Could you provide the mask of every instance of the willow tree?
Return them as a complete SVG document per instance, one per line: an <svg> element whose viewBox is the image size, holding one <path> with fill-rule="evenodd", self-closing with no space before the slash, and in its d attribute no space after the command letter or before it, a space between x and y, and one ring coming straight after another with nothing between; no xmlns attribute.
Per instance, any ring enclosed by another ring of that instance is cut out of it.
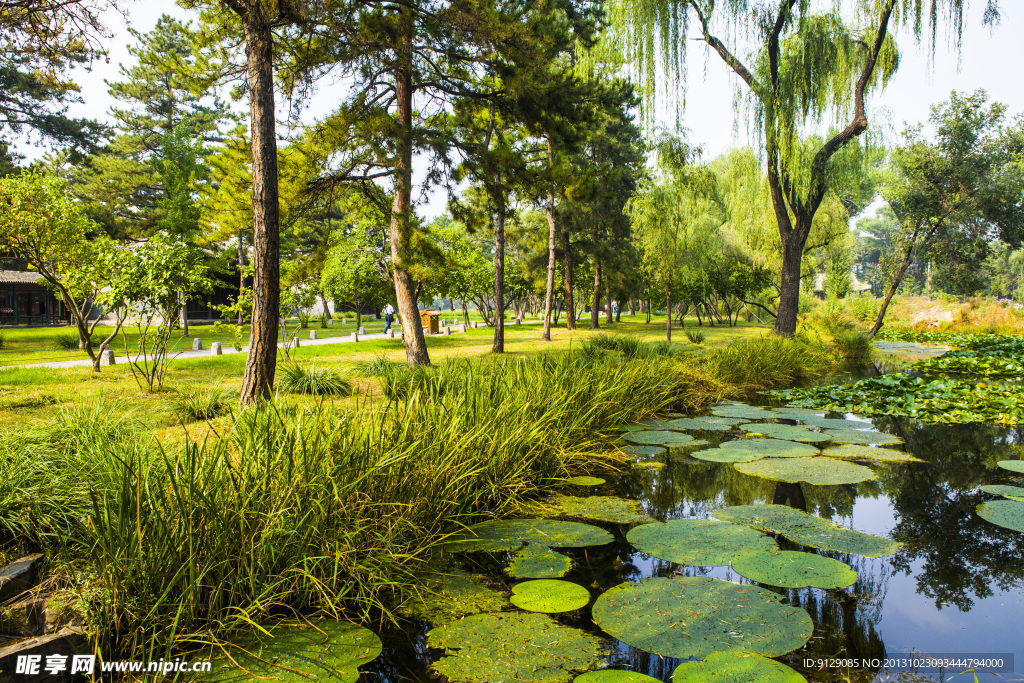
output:
<svg viewBox="0 0 1024 683"><path fill-rule="evenodd" d="M655 79L660 68L672 82L684 85L685 55L691 29L731 70L743 85L760 138L775 218L782 243L781 285L775 331L788 337L795 334L803 251L816 213L832 182L830 165L834 156L869 128L865 100L871 89L884 85L897 68L899 57L890 30L904 23L919 37L927 32L934 47L940 20L948 21L959 44L966 2L962 0L855 0L852 4L858 26L844 22L842 1L813 3L809 0L774 0L770 3L733 0L614 0L608 11L612 26L607 43L632 64L651 105L658 88ZM811 154L796 143L806 129L817 127L832 127L832 131ZM988 0L984 16L989 23L998 19L998 0ZM748 59L738 49L752 47Z"/></svg>

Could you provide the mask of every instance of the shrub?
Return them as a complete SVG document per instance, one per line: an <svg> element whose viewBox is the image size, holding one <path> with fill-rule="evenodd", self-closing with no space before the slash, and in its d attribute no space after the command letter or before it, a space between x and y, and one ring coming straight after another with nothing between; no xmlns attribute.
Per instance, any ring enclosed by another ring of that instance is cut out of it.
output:
<svg viewBox="0 0 1024 683"><path fill-rule="evenodd" d="M590 337L586 343L591 344L595 349L616 350L619 348L619 337L617 336L606 333L600 333Z"/></svg>
<svg viewBox="0 0 1024 683"><path fill-rule="evenodd" d="M705 336L703 331L686 328L684 329L684 333L687 338L691 343L699 345L705 341Z"/></svg>
<svg viewBox="0 0 1024 683"><path fill-rule="evenodd" d="M211 387L201 386L192 386L181 389L172 402L172 409L176 416L183 422L188 422L212 419L229 411L233 393L223 389L219 384Z"/></svg>
<svg viewBox="0 0 1024 683"><path fill-rule="evenodd" d="M318 368L314 365L307 367L294 363L289 363L283 367L277 384L279 389L287 393L322 395L349 396L352 392L352 385L350 381L343 377L333 368Z"/></svg>
<svg viewBox="0 0 1024 683"><path fill-rule="evenodd" d="M824 348L799 340L770 335L766 335L755 339L748 339L734 342L730 345L711 349L707 357L716 377L733 385L771 388L788 386L800 379L819 375L831 366L832 360Z"/></svg>
<svg viewBox="0 0 1024 683"><path fill-rule="evenodd" d="M54 341L58 349L69 351L72 350L78 350L79 346L79 338L78 334L72 333L62 333L54 336Z"/></svg>
<svg viewBox="0 0 1024 683"><path fill-rule="evenodd" d="M848 330L836 330L832 337L832 348L841 356L846 359L860 359L869 358L872 352L871 341L866 331L850 329Z"/></svg>
<svg viewBox="0 0 1024 683"><path fill-rule="evenodd" d="M304 329L308 328L310 319L310 315L304 312L300 312L297 316L299 323L300 328Z"/></svg>
<svg viewBox="0 0 1024 683"><path fill-rule="evenodd" d="M383 377L397 371L403 364L389 359L382 353L369 360L363 361L358 361L353 364L353 371L359 375L369 377Z"/></svg>
<svg viewBox="0 0 1024 683"><path fill-rule="evenodd" d="M329 316L325 313L321 313L320 318L320 329L327 329L329 326Z"/></svg>
<svg viewBox="0 0 1024 683"><path fill-rule="evenodd" d="M615 348L628 358L639 358L647 355L649 346L636 336L625 335L617 337L617 344Z"/></svg>
<svg viewBox="0 0 1024 683"><path fill-rule="evenodd" d="M6 339L4 334L2 330L0 330L0 349L3 349L6 343Z"/></svg>
<svg viewBox="0 0 1024 683"><path fill-rule="evenodd" d="M592 338L579 344L575 350L575 356L578 362L585 367L589 367L603 360L606 356L608 352L608 347L602 345L602 343ZM609 335L597 335L600 337Z"/></svg>
<svg viewBox="0 0 1024 683"><path fill-rule="evenodd" d="M648 345L649 355L671 357L678 356L680 351L677 345L663 340Z"/></svg>

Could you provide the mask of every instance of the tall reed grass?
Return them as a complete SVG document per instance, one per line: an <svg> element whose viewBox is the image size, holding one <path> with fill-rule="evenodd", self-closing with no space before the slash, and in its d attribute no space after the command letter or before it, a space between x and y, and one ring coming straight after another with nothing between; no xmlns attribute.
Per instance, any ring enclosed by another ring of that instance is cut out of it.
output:
<svg viewBox="0 0 1024 683"><path fill-rule="evenodd" d="M48 475L78 480L72 488L51 487L44 509L26 517L24 507L41 508L30 493L4 493L15 504L0 509L0 524L10 534L34 533L36 539L66 551L80 566L90 628L107 658L150 659L198 648L274 616L293 612L384 616L417 581L416 576L443 535L484 518L510 514L522 500L557 480L602 466L615 466L622 457L604 437L610 428L669 408L688 410L722 397L723 386L690 365L662 359L600 361L588 369L568 355L444 365L434 370L410 372L388 402L363 402L346 411L325 405L281 411L273 403L241 410L225 433L169 451L143 438L127 424L104 424L104 414L68 413L63 428L41 433L37 448L52 455L34 468L33 492L41 492ZM72 444L92 444L75 453L82 466L60 476L62 448ZM2 447L27 463L33 454L12 441Z"/></svg>
<svg viewBox="0 0 1024 683"><path fill-rule="evenodd" d="M710 349L706 358L716 377L730 384L747 389L780 387L789 386L802 379L818 376L830 368L834 360L830 353L823 347L800 340L771 335L765 335L761 337L736 341L731 344Z"/></svg>

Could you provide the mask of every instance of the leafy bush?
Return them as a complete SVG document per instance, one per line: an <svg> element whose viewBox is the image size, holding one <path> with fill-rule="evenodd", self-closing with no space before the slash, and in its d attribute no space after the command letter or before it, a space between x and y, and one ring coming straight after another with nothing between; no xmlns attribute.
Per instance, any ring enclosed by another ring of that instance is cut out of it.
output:
<svg viewBox="0 0 1024 683"><path fill-rule="evenodd" d="M233 393L223 389L219 384L210 387L202 386L193 386L180 389L172 402L172 410L181 421L188 422L212 419L229 411Z"/></svg>
<svg viewBox="0 0 1024 683"><path fill-rule="evenodd" d="M318 368L314 365L307 367L294 363L288 363L282 369L277 384L278 388L287 393L345 396L352 395L352 385L350 381L342 376L333 368Z"/></svg>
<svg viewBox="0 0 1024 683"><path fill-rule="evenodd" d="M309 327L310 315L305 312L298 312L297 316L299 323L300 328L305 329Z"/></svg>
<svg viewBox="0 0 1024 683"><path fill-rule="evenodd" d="M320 329L327 329L329 326L329 316L325 313L321 313L320 318Z"/></svg>
<svg viewBox="0 0 1024 683"><path fill-rule="evenodd" d="M705 341L705 336L703 331L686 328L684 330L684 334L691 343L699 345Z"/></svg>

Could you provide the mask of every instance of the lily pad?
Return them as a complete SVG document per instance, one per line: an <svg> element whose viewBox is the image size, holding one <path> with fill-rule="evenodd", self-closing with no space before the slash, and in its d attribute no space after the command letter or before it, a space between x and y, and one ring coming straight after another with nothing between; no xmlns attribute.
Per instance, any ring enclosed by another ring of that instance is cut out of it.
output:
<svg viewBox="0 0 1024 683"><path fill-rule="evenodd" d="M985 520L1002 527L1024 533L1024 502L1009 500L1000 500L982 503L976 509L977 514Z"/></svg>
<svg viewBox="0 0 1024 683"><path fill-rule="evenodd" d="M693 452L689 454L691 457L708 462L723 462L727 463L750 462L762 459L763 455L752 451L736 449L712 448Z"/></svg>
<svg viewBox="0 0 1024 683"><path fill-rule="evenodd" d="M732 427L727 424L714 423L697 419L687 418L680 418L670 421L666 426L671 429L685 430L720 431L728 431Z"/></svg>
<svg viewBox="0 0 1024 683"><path fill-rule="evenodd" d="M529 545L515 553L507 571L510 576L518 578L549 579L561 577L568 573L572 566L572 560L568 557L557 552L548 547L540 545Z"/></svg>
<svg viewBox="0 0 1024 683"><path fill-rule="evenodd" d="M818 409L787 406L782 407L772 408L778 417L788 419L806 419L820 418L824 419L825 411Z"/></svg>
<svg viewBox="0 0 1024 683"><path fill-rule="evenodd" d="M824 433L828 434L835 443L844 444L879 445L879 446L901 444L903 440L896 436L880 432L863 430L845 430L829 429Z"/></svg>
<svg viewBox="0 0 1024 683"><path fill-rule="evenodd" d="M592 520L623 524L652 522L653 518L643 513L641 506L639 501L609 496L601 496L579 497L559 495L552 497L545 502L567 515Z"/></svg>
<svg viewBox="0 0 1024 683"><path fill-rule="evenodd" d="M508 599L500 592L488 587L486 578L456 571L450 573L428 575L421 580L422 585L418 595L403 605L400 611L404 615L423 619L436 626L473 614L488 612L499 611L508 607Z"/></svg>
<svg viewBox="0 0 1024 683"><path fill-rule="evenodd" d="M507 612L495 614L479 614L428 632L427 645L432 648L442 648L446 655L430 665L449 680L470 683L496 683L516 681L522 683L570 683L574 673L597 667L603 650L598 637L560 624L543 614L519 612Z"/></svg>
<svg viewBox="0 0 1024 683"><path fill-rule="evenodd" d="M842 459L856 459L871 460L881 462L925 462L908 453L887 448L850 444L845 444L826 449L822 452L823 456Z"/></svg>
<svg viewBox="0 0 1024 683"><path fill-rule="evenodd" d="M776 533L788 536L789 532L801 529L817 529L833 527L832 523L826 520L788 506L769 504L762 505L745 505L725 507L714 511L713 516L720 520L751 527L769 533Z"/></svg>
<svg viewBox="0 0 1024 683"><path fill-rule="evenodd" d="M852 585L857 580L857 573L844 563L833 559L806 552L784 551L780 552L748 552L735 557L732 562L732 568L742 576L758 583L779 587L792 588L814 587L825 589L837 589Z"/></svg>
<svg viewBox="0 0 1024 683"><path fill-rule="evenodd" d="M754 551L766 552L778 548L774 540L750 528L718 521L697 519L676 519L663 523L654 523L633 528L627 535L627 540L639 550L649 555L675 563L694 566L725 566L738 554Z"/></svg>
<svg viewBox="0 0 1024 683"><path fill-rule="evenodd" d="M475 525L455 536L443 545L445 550L461 552L480 551L506 551L517 550L527 543L555 547L582 547L607 544L614 539L609 532L594 526L577 522L543 519L512 519L510 520L494 520Z"/></svg>
<svg viewBox="0 0 1024 683"><path fill-rule="evenodd" d="M269 635L260 633L238 643L239 648L230 651L235 663L224 657L211 661L211 672L203 675L203 679L220 683L240 681L265 680L295 682L312 680L327 680L354 683L359 679L358 667L376 659L382 652L382 641L369 630L346 622L323 620L312 625L279 625L268 629Z"/></svg>
<svg viewBox="0 0 1024 683"><path fill-rule="evenodd" d="M643 445L628 445L621 448L622 452L636 456L653 456L663 454L667 451L663 446Z"/></svg>
<svg viewBox="0 0 1024 683"><path fill-rule="evenodd" d="M812 635L813 624L809 615L802 609L779 603L781 596L760 587L738 584L702 576L688 577L678 576L673 578L655 577L636 583L624 583L612 588L599 597L592 609L594 621L607 633L640 650L665 656L681 658L705 657L717 651L744 650L776 657L802 647Z"/></svg>
<svg viewBox="0 0 1024 683"><path fill-rule="evenodd" d="M776 439L753 438L729 441L721 443L720 447L724 449L735 449L755 453L768 458L808 458L818 455L819 449L811 445Z"/></svg>
<svg viewBox="0 0 1024 683"><path fill-rule="evenodd" d="M871 422L838 418L812 417L800 417L799 419L803 424L823 429L837 429L846 431L850 430L857 431L877 431Z"/></svg>
<svg viewBox="0 0 1024 683"><path fill-rule="evenodd" d="M748 420L744 418L729 417L714 415L706 415L693 418L695 421L707 424L728 427L732 427L743 422Z"/></svg>
<svg viewBox="0 0 1024 683"><path fill-rule="evenodd" d="M854 530L833 526L826 528L802 529L794 530L784 534L788 539L801 545L828 551L874 558L889 556L895 554L903 546L899 542Z"/></svg>
<svg viewBox="0 0 1024 683"><path fill-rule="evenodd" d="M569 612L586 606L590 601L590 595L586 588L570 581L547 579L541 579L528 581L515 585L512 590L511 602L518 607L532 612L553 613Z"/></svg>
<svg viewBox="0 0 1024 683"><path fill-rule="evenodd" d="M739 425L739 429L749 433L758 434L775 439L807 443L819 443L829 441L831 437L822 433L812 431L802 426L773 423L746 423Z"/></svg>
<svg viewBox="0 0 1024 683"><path fill-rule="evenodd" d="M1024 474L1024 460L1006 460L997 463L998 467L1017 473Z"/></svg>
<svg viewBox="0 0 1024 683"><path fill-rule="evenodd" d="M790 507L781 505L746 505L722 508L711 513L718 519L751 527L757 530L781 535L799 544L824 550L873 557L883 557L897 552L902 545L893 541L854 530L840 528L829 521Z"/></svg>
<svg viewBox="0 0 1024 683"><path fill-rule="evenodd" d="M632 671L616 669L606 669L597 671L585 673L575 678L573 683L662 683L659 679Z"/></svg>
<svg viewBox="0 0 1024 683"><path fill-rule="evenodd" d="M669 446L682 445L693 440L694 437L680 432L663 430L651 430L653 431L632 432L623 437L627 441L635 444Z"/></svg>
<svg viewBox="0 0 1024 683"><path fill-rule="evenodd" d="M769 419L776 417L775 413L770 410L747 405L729 405L713 408L711 412L713 415L721 417L740 418L748 420Z"/></svg>
<svg viewBox="0 0 1024 683"><path fill-rule="evenodd" d="M877 478L875 473L867 467L835 459L820 457L811 458L768 458L754 462L738 463L734 465L737 470L745 474L789 483L804 482L814 485L836 485L857 483Z"/></svg>
<svg viewBox="0 0 1024 683"><path fill-rule="evenodd" d="M674 670L671 683L807 683L806 679L799 673L787 666L767 657L747 652L735 651L711 653L702 661L683 663Z"/></svg>
<svg viewBox="0 0 1024 683"><path fill-rule="evenodd" d="M599 486L604 484L606 480L598 477L588 476L576 476L565 480L566 484L581 486Z"/></svg>
<svg viewBox="0 0 1024 683"><path fill-rule="evenodd" d="M980 487L980 490L990 494L1003 496L1014 501L1024 501L1024 487L1020 487L1005 485L986 485Z"/></svg>

